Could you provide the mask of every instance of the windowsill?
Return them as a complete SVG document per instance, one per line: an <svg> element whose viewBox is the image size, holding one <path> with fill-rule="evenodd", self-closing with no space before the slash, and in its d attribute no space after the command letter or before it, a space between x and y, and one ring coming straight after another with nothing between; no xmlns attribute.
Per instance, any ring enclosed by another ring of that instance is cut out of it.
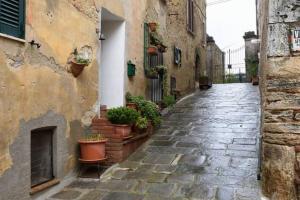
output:
<svg viewBox="0 0 300 200"><path fill-rule="evenodd" d="M1 33L0 34L0 38L3 37L1 38L6 38L12 40L22 43L26 43L26 40L25 39L21 39L16 37Z"/></svg>

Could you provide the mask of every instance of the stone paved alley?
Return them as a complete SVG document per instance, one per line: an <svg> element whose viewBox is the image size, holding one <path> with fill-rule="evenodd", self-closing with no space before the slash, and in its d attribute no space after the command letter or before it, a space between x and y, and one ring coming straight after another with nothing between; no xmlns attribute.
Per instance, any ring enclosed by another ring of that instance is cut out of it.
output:
<svg viewBox="0 0 300 200"><path fill-rule="evenodd" d="M119 165L113 167L102 176L101 182L97 181L81 180L76 181L49 199L110 200L142 200L171 199L232 200L259 200L259 185L256 174L258 161L257 154L257 138L260 120L259 111L259 89L249 84L228 84L226 85L214 85L211 90L198 92L193 96L179 103L170 115L164 118L163 125L149 141L126 161Z"/></svg>

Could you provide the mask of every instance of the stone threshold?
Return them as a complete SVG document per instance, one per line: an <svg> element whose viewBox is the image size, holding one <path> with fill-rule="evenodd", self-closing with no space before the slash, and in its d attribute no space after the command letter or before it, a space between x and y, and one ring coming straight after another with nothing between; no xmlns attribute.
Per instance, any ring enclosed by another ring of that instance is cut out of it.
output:
<svg viewBox="0 0 300 200"><path fill-rule="evenodd" d="M30 195L32 195L44 190L49 188L60 183L60 180L58 179L55 179L51 180L45 183L35 186L31 188Z"/></svg>

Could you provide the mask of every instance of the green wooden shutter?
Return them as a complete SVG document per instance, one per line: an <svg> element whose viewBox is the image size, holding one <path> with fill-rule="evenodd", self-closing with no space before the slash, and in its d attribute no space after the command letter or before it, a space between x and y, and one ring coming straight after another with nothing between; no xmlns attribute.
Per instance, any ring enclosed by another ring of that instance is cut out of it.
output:
<svg viewBox="0 0 300 200"><path fill-rule="evenodd" d="M25 19L24 15L25 11L25 0L0 0L0 32L9 35L20 38L24 38L25 26Z"/></svg>
<svg viewBox="0 0 300 200"><path fill-rule="evenodd" d="M144 23L144 69L146 74L146 70L149 69L149 56L147 50L149 46L150 41L149 40L149 27L147 23Z"/></svg>

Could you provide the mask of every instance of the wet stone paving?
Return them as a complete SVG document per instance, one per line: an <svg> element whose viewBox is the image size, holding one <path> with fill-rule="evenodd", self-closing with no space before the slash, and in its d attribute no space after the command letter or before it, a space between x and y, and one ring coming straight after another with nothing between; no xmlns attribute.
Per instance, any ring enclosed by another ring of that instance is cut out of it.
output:
<svg viewBox="0 0 300 200"><path fill-rule="evenodd" d="M258 155L257 151L258 147L257 137L259 133L260 114L259 109L260 100L258 88L249 84L228 84L226 85L215 85L207 91L199 91L192 96L178 103L170 114L164 118L162 126L156 132L147 143L124 162L112 167L103 174L100 181L85 180L81 179L74 182L62 191L52 196L49 200L73 199L80 200L179 200L189 199L194 200L258 200L260 186L257 177Z"/></svg>

